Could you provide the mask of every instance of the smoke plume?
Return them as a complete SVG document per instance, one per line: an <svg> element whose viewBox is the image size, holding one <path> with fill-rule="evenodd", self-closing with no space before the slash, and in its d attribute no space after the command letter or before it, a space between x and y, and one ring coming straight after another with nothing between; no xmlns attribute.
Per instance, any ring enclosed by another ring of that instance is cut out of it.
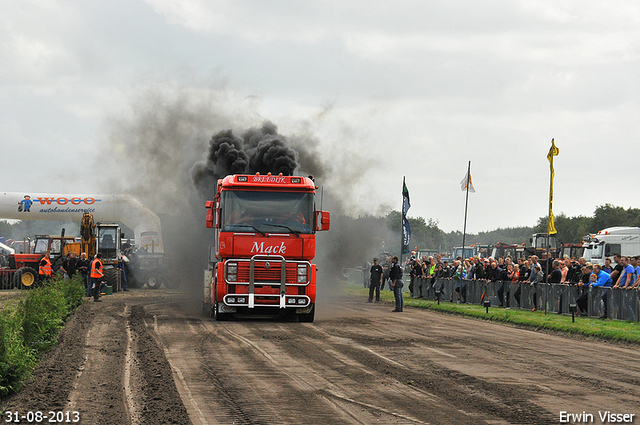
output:
<svg viewBox="0 0 640 425"><path fill-rule="evenodd" d="M292 175L298 167L298 154L290 145L286 138L277 132L277 127L267 120L262 126L248 129L240 136L234 135L232 130L223 130L214 135L210 140L205 160L196 162L190 170L191 179L198 192L205 194L215 191L217 180L231 174L251 173Z"/></svg>
<svg viewBox="0 0 640 425"><path fill-rule="evenodd" d="M336 292L326 286L342 278L341 271L346 267L353 267L377 252L381 242L380 232L387 233L379 221L361 222L355 226L354 215L379 213L380 211L363 211L360 200L368 197L369 193L356 190L367 169L380 169L380 164L371 164L361 153L351 131L339 140L321 140L312 133L313 120L292 125L298 130L284 136L273 122L261 118L246 99L231 101L226 91L214 88L210 90L151 90L133 101L131 113L110 117L105 124L104 147L109 156L101 156L96 168L108 171L108 181L102 183L106 191L131 194L160 216L165 247L174 279L179 279L185 292L190 295L190 312L199 312L202 300L203 270L207 268L209 247L213 242L211 234L205 227L204 201L213 199L218 179L230 174L249 173L296 175L313 175L319 187L316 200L317 208L332 212L332 230L318 233L316 255L319 272L318 295L324 298ZM324 110L318 120L323 119L331 112Z"/></svg>

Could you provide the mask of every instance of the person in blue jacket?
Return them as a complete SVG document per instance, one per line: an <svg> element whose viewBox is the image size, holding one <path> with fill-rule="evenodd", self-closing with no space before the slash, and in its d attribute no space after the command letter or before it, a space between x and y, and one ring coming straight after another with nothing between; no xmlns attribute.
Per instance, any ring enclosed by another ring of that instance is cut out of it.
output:
<svg viewBox="0 0 640 425"><path fill-rule="evenodd" d="M610 275L602 270L602 266L597 264L592 266L590 264L586 266L587 270L591 269L592 271L589 277L589 283L584 285L586 287L611 287L612 281ZM586 315L588 307L588 295L589 291L586 291L576 299L576 303L579 308L582 315ZM600 317L603 318L607 316L607 291L605 291L602 297L604 305L604 310Z"/></svg>

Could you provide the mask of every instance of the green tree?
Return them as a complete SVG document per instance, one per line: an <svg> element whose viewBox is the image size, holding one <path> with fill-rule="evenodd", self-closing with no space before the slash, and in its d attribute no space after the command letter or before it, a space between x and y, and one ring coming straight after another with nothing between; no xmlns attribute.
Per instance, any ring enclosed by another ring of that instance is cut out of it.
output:
<svg viewBox="0 0 640 425"><path fill-rule="evenodd" d="M640 210L635 208L630 208L626 210L621 207L617 207L610 204L606 204L603 206L598 206L595 211L593 219L596 230L601 230L605 228L617 226L631 226L635 227L640 226Z"/></svg>
<svg viewBox="0 0 640 425"><path fill-rule="evenodd" d="M420 249L428 249L447 250L445 243L445 234L438 226L438 222L430 218L426 220L422 217L408 217L409 224L411 228L411 234L410 249L417 247ZM394 252L400 252L401 232L401 212L393 210L389 212L386 217L386 222L389 230L397 235L396 241L391 241L391 244L394 248Z"/></svg>

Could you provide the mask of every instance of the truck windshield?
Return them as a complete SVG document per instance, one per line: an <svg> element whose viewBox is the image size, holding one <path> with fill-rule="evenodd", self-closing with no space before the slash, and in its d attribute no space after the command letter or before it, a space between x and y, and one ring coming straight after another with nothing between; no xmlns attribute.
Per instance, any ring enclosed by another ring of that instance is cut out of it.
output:
<svg viewBox="0 0 640 425"><path fill-rule="evenodd" d="M603 252L604 244L597 244L592 247L590 254L590 259L595 260L602 260L603 256Z"/></svg>
<svg viewBox="0 0 640 425"><path fill-rule="evenodd" d="M222 231L244 231L264 233L302 233L309 234L314 233L313 217L314 207L314 197L312 193L252 191L224 191L221 196L222 218Z"/></svg>
<svg viewBox="0 0 640 425"><path fill-rule="evenodd" d="M103 260L116 258L117 252L117 239L118 235L117 228L113 227L102 227L98 229L98 252L102 253Z"/></svg>

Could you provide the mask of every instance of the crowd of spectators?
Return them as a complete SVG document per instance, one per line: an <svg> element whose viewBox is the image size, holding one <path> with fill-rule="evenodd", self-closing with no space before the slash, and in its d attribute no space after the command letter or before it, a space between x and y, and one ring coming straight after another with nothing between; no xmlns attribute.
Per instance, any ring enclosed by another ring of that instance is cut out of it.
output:
<svg viewBox="0 0 640 425"><path fill-rule="evenodd" d="M536 293L538 284L546 282L550 283L574 285L578 287L578 295L576 302L580 314L586 314L587 308L589 286L629 290L640 290L640 256L624 257L614 253L613 259L606 258L604 265L591 264L582 257L578 258L566 256L552 261L548 273L543 272L544 268L535 254L524 258L518 258L515 262L511 256L495 258L481 258L477 257L465 259L459 257L450 262L439 255L418 258L413 251L405 266L405 273L409 275L409 291L412 298L424 298L430 285L434 290L438 299L461 302L466 302L465 280L482 280L500 283L497 293L500 306L505 306L505 283L516 282L531 285L533 293L534 311L537 307ZM445 294L443 282L437 286L438 278L453 278L460 281L452 294ZM513 295L519 306L521 300L522 286L520 284ZM602 316L606 318L607 308L607 295L606 290L602 297L604 308Z"/></svg>

